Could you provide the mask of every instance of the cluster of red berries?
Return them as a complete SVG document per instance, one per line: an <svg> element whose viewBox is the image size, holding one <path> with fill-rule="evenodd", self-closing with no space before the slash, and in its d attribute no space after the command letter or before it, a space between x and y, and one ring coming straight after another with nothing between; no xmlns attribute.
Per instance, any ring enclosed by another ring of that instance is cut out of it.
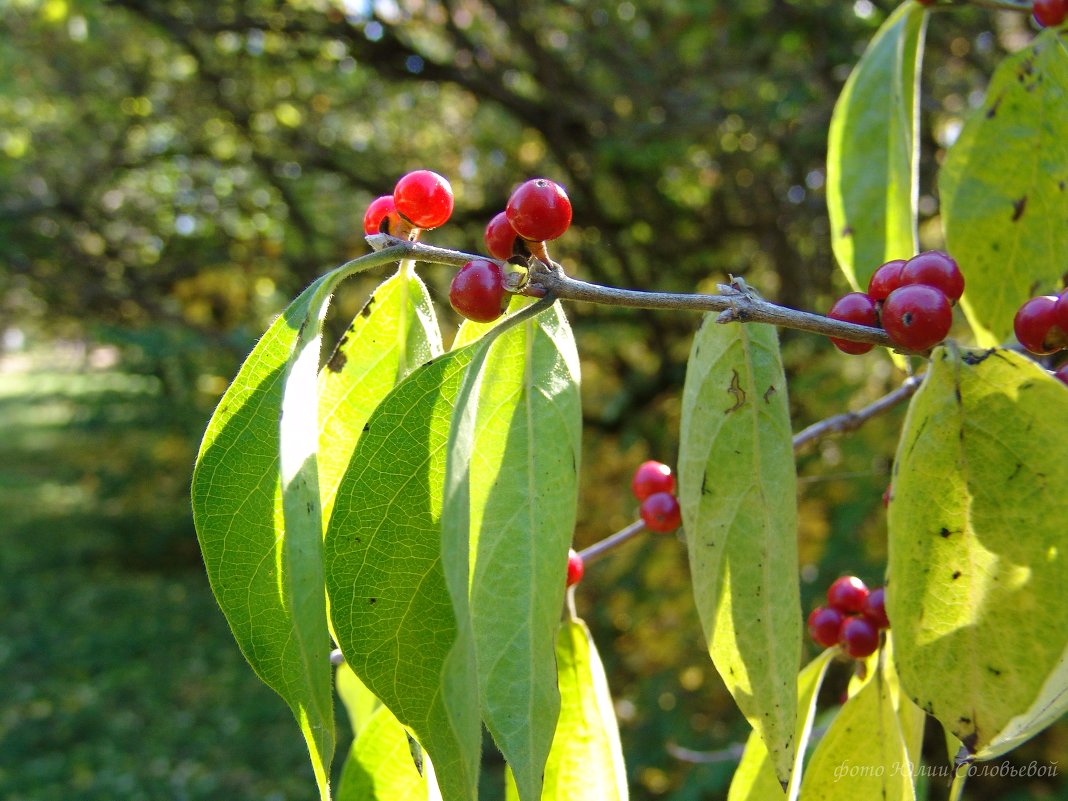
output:
<svg viewBox="0 0 1068 801"><path fill-rule="evenodd" d="M489 253L501 261L536 252L544 253L544 242L559 238L571 224L572 211L569 199L563 188L548 179L537 178L526 181L513 192L504 211L495 216L486 227L485 240ZM396 184L393 194L376 198L367 208L364 218L364 233L369 236L380 233L406 238L419 231L439 227L451 217L454 204L453 192L447 179L430 170L418 170L405 175ZM491 322L499 317L506 308L508 295L502 265L488 259L475 259L463 265L452 281L449 294L451 306L463 317L479 322Z"/></svg>
<svg viewBox="0 0 1068 801"><path fill-rule="evenodd" d="M1019 308L1014 319L1014 332L1021 345L1030 352L1036 355L1049 355L1068 348L1068 288L1059 295L1048 295L1035 297L1028 300ZM1056 377L1068 385L1068 362L1055 371Z"/></svg>
<svg viewBox="0 0 1068 801"><path fill-rule="evenodd" d="M660 533L672 532L681 525L681 510L675 494L676 481L670 467L662 463L650 460L643 463L636 469L631 485L634 496L640 503L639 515L648 530Z"/></svg>
<svg viewBox="0 0 1068 801"><path fill-rule="evenodd" d="M870 591L860 579L852 576L845 576L836 580L827 590L827 606L816 607L809 616L807 622L809 634L816 643L825 647L841 646L844 652L854 659L866 658L879 648L880 630L890 627L885 610L885 588L881 587Z"/></svg>
<svg viewBox="0 0 1068 801"><path fill-rule="evenodd" d="M945 339L952 324L952 307L964 292L964 278L955 260L943 251L925 251L908 260L892 260L880 266L872 275L866 293L856 292L845 295L834 304L827 315L832 319L873 327L883 327L896 346L906 351L924 352ZM832 342L845 353L862 354L871 350L874 345L832 338Z"/></svg>

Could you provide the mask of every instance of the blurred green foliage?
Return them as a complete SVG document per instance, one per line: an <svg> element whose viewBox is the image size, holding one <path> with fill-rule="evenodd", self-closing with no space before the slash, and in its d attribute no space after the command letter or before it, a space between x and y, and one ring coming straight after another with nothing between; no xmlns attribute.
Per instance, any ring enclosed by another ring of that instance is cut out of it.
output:
<svg viewBox="0 0 1068 801"><path fill-rule="evenodd" d="M0 636L0 799L306 798L311 780L299 736L285 708L244 665L212 600L200 566L187 501L189 472L203 425L242 357L287 299L324 269L366 250L359 233L363 209L408 169L427 166L450 177L458 199L455 220L428 241L479 250L482 227L521 179L544 174L568 186L577 220L553 254L579 277L638 288L706 292L733 273L786 305L820 310L845 286L832 267L823 190L827 121L837 92L889 5L821 0L602 2L595 0L8 0L0 3L0 337L0 586L6 621ZM692 764L673 755L668 746L719 752L748 734L701 646L681 542L662 536L640 540L590 568L577 598L602 653L618 707L634 798L691 801L724 796L734 763ZM629 473L645 457L674 461L683 367L696 320L689 316L570 305L584 363L585 465L576 544L586 545L633 520ZM830 580L846 571L880 583L886 555L881 503L902 410L849 435L817 443L799 454L803 606L809 610ZM960 8L932 19L923 80L922 236L927 247L940 244L933 172L1000 57L1030 36L1024 17ZM898 378L883 354L846 358L815 337L783 334L795 428L875 399ZM986 779L969 784L969 797L992 799L1067 797L1059 780L1026 784ZM1011 758L1065 761L1066 733L1058 726ZM338 324L358 309L370 278L343 290L334 307ZM440 302L450 276L428 269L425 276ZM928 756L938 760L940 737L932 736Z"/></svg>

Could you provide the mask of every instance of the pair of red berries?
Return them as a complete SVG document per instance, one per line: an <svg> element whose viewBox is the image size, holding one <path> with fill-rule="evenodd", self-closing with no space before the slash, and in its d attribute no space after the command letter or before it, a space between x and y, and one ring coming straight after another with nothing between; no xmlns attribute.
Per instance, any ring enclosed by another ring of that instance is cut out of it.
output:
<svg viewBox="0 0 1068 801"><path fill-rule="evenodd" d="M1014 331L1019 342L1026 349L1035 355L1049 355L1068 347L1068 290L1064 290L1061 295L1047 295L1035 297L1028 300L1019 308L1014 319Z"/></svg>
<svg viewBox="0 0 1068 801"><path fill-rule="evenodd" d="M1068 0L1034 0L1032 7L1033 15L1037 23L1043 27L1055 27L1061 25L1068 16Z"/></svg>
<svg viewBox="0 0 1068 801"><path fill-rule="evenodd" d="M844 652L854 659L866 658L879 648L879 631L889 627L885 609L885 588L881 587L870 591L858 577L845 576L836 580L827 590L827 606L818 607L809 615L807 623L809 634L816 643L825 647L841 646Z"/></svg>
<svg viewBox="0 0 1068 801"><path fill-rule="evenodd" d="M556 239L570 227L572 211L568 196L561 186L547 179L539 178L526 181L513 192L504 211L497 214L485 228L485 243L490 254L501 261L528 254L534 244ZM452 308L466 318L479 322L491 322L499 317L507 307L508 295L505 286L505 274L499 263L486 259L477 259L466 263L453 279L449 295Z"/></svg>
<svg viewBox="0 0 1068 801"><path fill-rule="evenodd" d="M426 229L436 228L447 222L454 208L454 197L450 183L443 176L428 170L419 170L405 174L397 183L392 194L376 198L366 209L363 224L365 234L369 236L380 233L398 234L398 222L403 219L411 228Z"/></svg>
<svg viewBox="0 0 1068 801"><path fill-rule="evenodd" d="M635 498L640 502L639 515L648 530L660 533L668 533L678 528L681 523L681 510L675 494L676 482L670 467L662 463L651 460L643 463L638 467L632 479L631 487Z"/></svg>
<svg viewBox="0 0 1068 801"><path fill-rule="evenodd" d="M964 278L955 260L943 251L926 251L907 260L892 260L880 266L872 275L866 293L856 292L845 295L834 304L827 315L832 319L874 327L883 327L895 345L907 351L924 352L945 339L952 324L952 307L964 292ZM862 354L871 350L874 345L832 338L832 343L846 354Z"/></svg>

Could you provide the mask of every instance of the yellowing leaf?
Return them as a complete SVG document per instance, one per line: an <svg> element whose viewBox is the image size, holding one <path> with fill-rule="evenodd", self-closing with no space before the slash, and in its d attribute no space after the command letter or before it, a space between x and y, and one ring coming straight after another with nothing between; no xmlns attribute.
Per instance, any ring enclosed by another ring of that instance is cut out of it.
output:
<svg viewBox="0 0 1068 801"><path fill-rule="evenodd" d="M915 792L909 762L890 688L881 670L853 696L848 699L829 727L816 749L805 771L801 786L801 801L855 801L859 799L879 799L883 801L915 801Z"/></svg>
<svg viewBox="0 0 1068 801"><path fill-rule="evenodd" d="M1068 709L1068 619L1051 599L1061 598L1068 580L1063 521L1068 513L1068 389L1030 360L1008 350L964 351L937 349L925 382L912 401L898 448L889 514L889 559L888 612L893 625L896 665L904 691L982 759L995 757L1037 733Z"/></svg>
<svg viewBox="0 0 1068 801"><path fill-rule="evenodd" d="M574 619L563 623L557 636L556 650L561 700L560 715L546 767L541 801L626 801L628 797L627 781L617 723L603 666L586 625L580 620Z"/></svg>
<svg viewBox="0 0 1068 801"><path fill-rule="evenodd" d="M836 104L830 126L827 169L827 195L833 249L839 265L854 288L864 291L874 270L887 260L910 257L917 252L916 209L918 195L917 112L917 82L927 13L923 6L913 0L905 0L882 26L852 72Z"/></svg>
<svg viewBox="0 0 1068 801"><path fill-rule="evenodd" d="M707 315L691 350L683 396L679 465L679 492L696 602L712 660L742 711L770 752L776 776L783 785L789 780L796 751L795 731L802 617L799 599L796 535L796 477L785 380L774 327L761 324L718 324Z"/></svg>
<svg viewBox="0 0 1068 801"><path fill-rule="evenodd" d="M827 667L836 653L836 649L827 649L806 666L797 677L799 715L796 728L797 756L789 785L784 792L771 764L767 750L756 732L751 733L741 760L732 780L727 801L774 801L778 799L797 799L800 788L801 768L816 711L816 702Z"/></svg>

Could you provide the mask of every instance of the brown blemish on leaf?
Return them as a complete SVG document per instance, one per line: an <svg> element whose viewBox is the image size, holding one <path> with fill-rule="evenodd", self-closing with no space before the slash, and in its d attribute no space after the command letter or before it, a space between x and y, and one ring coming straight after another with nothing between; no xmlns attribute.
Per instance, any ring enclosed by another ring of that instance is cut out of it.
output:
<svg viewBox="0 0 1068 801"><path fill-rule="evenodd" d="M1013 202L1013 208L1014 210L1012 220L1014 222L1018 221L1024 213L1027 203L1028 197L1025 195Z"/></svg>
<svg viewBox="0 0 1068 801"><path fill-rule="evenodd" d="M740 381L740 377L738 372L735 368L732 375L731 384L726 391L734 397L734 404L723 413L727 414L732 413L744 405L746 397L745 391L741 388Z"/></svg>
<svg viewBox="0 0 1068 801"><path fill-rule="evenodd" d="M1002 100L1002 96L999 96L987 111L985 116L988 120L996 116L999 106Z"/></svg>
<svg viewBox="0 0 1068 801"><path fill-rule="evenodd" d="M852 236L853 232L852 226L847 225L842 229L841 234L842 237L847 237Z"/></svg>
<svg viewBox="0 0 1068 801"><path fill-rule="evenodd" d="M326 369L331 372L336 373L340 372L344 367L347 362L347 356L339 346L335 351L326 365Z"/></svg>
<svg viewBox="0 0 1068 801"><path fill-rule="evenodd" d="M956 580L960 578L962 576L962 572L958 570L953 572L952 577L951 575L952 580Z"/></svg>
<svg viewBox="0 0 1068 801"><path fill-rule="evenodd" d="M360 312L361 317L367 317L371 314L372 308L376 301L376 297L371 296Z"/></svg>
<svg viewBox="0 0 1068 801"><path fill-rule="evenodd" d="M769 405L772 394L773 396L777 391L774 385L769 385L768 389L767 389L763 395L764 402Z"/></svg>

